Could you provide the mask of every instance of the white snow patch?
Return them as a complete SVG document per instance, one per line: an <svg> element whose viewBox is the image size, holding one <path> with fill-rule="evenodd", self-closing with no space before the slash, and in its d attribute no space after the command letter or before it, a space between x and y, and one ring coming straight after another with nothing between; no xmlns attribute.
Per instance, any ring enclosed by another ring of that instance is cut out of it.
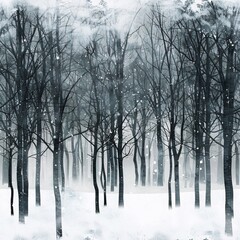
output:
<svg viewBox="0 0 240 240"><path fill-rule="evenodd" d="M183 192L181 195L181 207L169 210L167 204L168 201L166 193L150 193L146 194L142 193L129 193L125 195L125 207L120 209L117 206L118 198L118 194L108 194L108 206L103 208L102 195L100 195L100 209L101 213L96 215L94 212L94 193L84 193L68 190L62 195L63 217L63 240L67 239L74 240L104 240L108 239L115 240L187 240L191 239L198 240L202 240L206 238L209 240L226 240L224 233L224 190L214 190L212 193L212 208L208 208L204 207L204 192L201 192L202 207L198 210L194 209L194 192ZM27 240L42 240L55 239L55 222L54 218L55 214L54 199L52 191L42 190L42 207L34 207L34 191L30 190L30 196L29 217L26 218L26 225L18 224L18 215L16 205L17 198L15 201L15 217L10 217L9 198L9 189L0 189L0 196L1 201L0 210L0 222L1 230L0 239L14 240L18 240L22 239ZM240 239L240 218L239 214L240 210L240 191L238 188L235 192L235 217L233 221L234 237L229 239Z"/></svg>

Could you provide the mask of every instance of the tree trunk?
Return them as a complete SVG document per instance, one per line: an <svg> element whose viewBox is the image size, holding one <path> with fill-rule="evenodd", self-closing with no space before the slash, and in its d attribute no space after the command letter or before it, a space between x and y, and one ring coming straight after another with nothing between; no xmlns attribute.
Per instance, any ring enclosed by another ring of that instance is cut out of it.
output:
<svg viewBox="0 0 240 240"><path fill-rule="evenodd" d="M117 147L118 153L118 160L119 178L119 207L123 207L124 205L124 187L123 168L123 109L121 92L122 90L122 84L120 83L119 91L120 93L118 96L118 112L119 114L117 118L118 130L118 149Z"/></svg>
<svg viewBox="0 0 240 240"><path fill-rule="evenodd" d="M23 130L24 126L23 122L25 115L24 117L23 107L22 102L23 104L24 93L22 93L26 91L23 86L22 72L23 68L22 63L22 37L23 31L21 25L21 20L20 11L19 9L15 12L17 13L16 18L16 37L17 59L17 81L18 79L17 86L20 90L18 93L18 99L21 104L19 106L17 120L17 141L18 145L17 166L17 187L18 191L19 209L19 222L21 223L25 223L25 211L24 206L25 208L24 202L25 198L24 197L24 186L23 181L24 183L23 174L23 160L24 156L23 155L24 147Z"/></svg>
<svg viewBox="0 0 240 240"><path fill-rule="evenodd" d="M173 169L172 158L172 152L170 144L171 144L169 141L168 151L169 149L169 156L170 166L169 171L168 186L168 206L171 210L172 206L172 192L171 188L172 174Z"/></svg>
<svg viewBox="0 0 240 240"><path fill-rule="evenodd" d="M202 148L202 130L200 125L201 123L201 119L200 115L201 107L202 101L201 103L202 95L202 81L200 59L200 50L201 52L200 45L198 50L197 48L196 57L196 61L195 65L196 71L195 94L195 110L194 119L195 123L194 125L195 135L194 133L195 141L195 145L196 143L195 150L196 157L195 160L195 182L194 186L195 192L195 206L196 208L200 207L200 169L201 161L203 161Z"/></svg>
<svg viewBox="0 0 240 240"><path fill-rule="evenodd" d="M199 179L200 181L199 177L200 163L200 152L198 148L199 147L196 147L196 151L195 168L195 178L194 182L195 198L195 207L198 208L200 207L200 184ZM199 146L199 142L197 141L196 145Z"/></svg>
<svg viewBox="0 0 240 240"><path fill-rule="evenodd" d="M80 157L81 172L81 179L83 183L84 177L84 156L83 143L82 136L79 136L80 154L79 153Z"/></svg>
<svg viewBox="0 0 240 240"><path fill-rule="evenodd" d="M175 187L175 202L176 206L180 206L180 189L179 174L179 161L178 157L175 158L174 156L174 171Z"/></svg>
<svg viewBox="0 0 240 240"><path fill-rule="evenodd" d="M118 165L118 152L115 146L113 147L114 159L114 167L115 165L114 172L114 184L116 188L118 185L118 177L117 179L118 175L118 171L116 166Z"/></svg>
<svg viewBox="0 0 240 240"><path fill-rule="evenodd" d="M114 85L113 80L110 76L110 84L109 93L110 111L110 139L109 148L110 146L109 153L109 157L111 173L111 190L113 193L116 180L116 171L117 167L116 160L115 161L116 154L114 154L114 145L115 127L115 123L114 125L115 120L115 116L114 112L115 106L114 89Z"/></svg>
<svg viewBox="0 0 240 240"><path fill-rule="evenodd" d="M124 206L124 186L123 165L123 111L123 90L124 70L124 61L123 50L121 45L121 41L118 37L116 44L117 44L117 52L118 56L117 63L117 70L116 77L118 82L117 97L117 108L118 112L117 121L118 143L117 148L118 165L119 175L119 200L118 204L120 208Z"/></svg>
<svg viewBox="0 0 240 240"><path fill-rule="evenodd" d="M28 147L25 145L23 152L23 179L24 195L24 212L25 216L28 216L29 204L28 205L29 199L29 190L28 173Z"/></svg>
<svg viewBox="0 0 240 240"><path fill-rule="evenodd" d="M239 185L239 153L238 144L236 141L235 145L235 149L236 161L236 185Z"/></svg>
<svg viewBox="0 0 240 240"><path fill-rule="evenodd" d="M107 192L106 185L107 187L106 174L105 170L104 157L104 140L102 137L101 142L102 142L101 151L101 176L100 176L102 188L103 188L104 202L104 206L107 206Z"/></svg>
<svg viewBox="0 0 240 240"><path fill-rule="evenodd" d="M71 144L72 160L72 179L75 181L79 180L78 179L77 163L76 150L74 139L74 137L71 137Z"/></svg>
<svg viewBox="0 0 240 240"><path fill-rule="evenodd" d="M64 151L66 158L66 177L69 182L70 165L70 159L68 150L67 145L68 144L64 143Z"/></svg>
<svg viewBox="0 0 240 240"><path fill-rule="evenodd" d="M134 142L134 146L133 161L134 165L135 179L135 186L138 186L139 178L137 157L138 153L138 145L137 130L138 112L137 106L137 102L135 88L135 79L134 70L133 72L133 82L134 100L134 105L135 107L133 115L133 122L132 131Z"/></svg>
<svg viewBox="0 0 240 240"><path fill-rule="evenodd" d="M18 147L17 164L17 186L18 192L19 210L19 222L21 223L25 223L24 204L24 199L23 182L22 172L23 170L23 152L22 135L22 128L19 127L18 130Z"/></svg>
<svg viewBox="0 0 240 240"><path fill-rule="evenodd" d="M218 152L217 167L217 183L221 185L223 184L223 149L221 145L219 145L218 148ZM222 136L220 135L218 142L219 140L219 143L222 143Z"/></svg>
<svg viewBox="0 0 240 240"><path fill-rule="evenodd" d="M36 205L37 206L41 206L41 195L40 190L41 174L41 156L42 150L41 146L42 128L42 123L41 116L42 118L42 113L41 98L38 105L37 122L37 136L36 153L36 170L35 183Z"/></svg>
<svg viewBox="0 0 240 240"><path fill-rule="evenodd" d="M157 141L158 157L158 162L157 160L158 167L157 184L159 186L163 186L163 174L164 170L163 163L163 145L161 129L162 130L161 120L158 117L157 119Z"/></svg>
<svg viewBox="0 0 240 240"><path fill-rule="evenodd" d="M147 175L147 182L148 186L151 186L151 148L152 144L151 139L149 139L148 148L148 160Z"/></svg>
<svg viewBox="0 0 240 240"><path fill-rule="evenodd" d="M107 186L110 186L111 180L111 169L110 154L110 144L108 140L106 144L107 148L107 175L106 173L107 179Z"/></svg>
<svg viewBox="0 0 240 240"><path fill-rule="evenodd" d="M135 186L138 186L139 179L138 168L137 158L138 152L138 141L137 137L134 137L134 146L133 161L134 165L135 179Z"/></svg>
<svg viewBox="0 0 240 240"><path fill-rule="evenodd" d="M141 135L142 139L141 156L141 182L142 186L146 186L146 159L145 152L146 132L146 115L145 102L144 104L143 102L142 116L142 133ZM144 100L142 101L144 102Z"/></svg>
<svg viewBox="0 0 240 240"><path fill-rule="evenodd" d="M235 47L230 43L229 44L228 48L226 76L223 80L223 129L224 151L224 175L225 197L225 215L226 219L225 224L225 233L230 236L232 236L232 218L234 217L233 202L233 195L232 172L232 148L233 128L234 106L235 81L235 75L233 71L234 68L233 63ZM229 42L234 42L233 40Z"/></svg>
<svg viewBox="0 0 240 240"><path fill-rule="evenodd" d="M115 182L115 176L114 178L115 174L115 169L116 167L114 163L114 159L113 155L114 156L113 152L113 148L115 148L111 145L110 144L109 154L111 169L111 192L115 191L114 190Z"/></svg>
<svg viewBox="0 0 240 240"><path fill-rule="evenodd" d="M187 147L184 144L184 167L183 165L184 169L184 188L187 188L188 184L189 180L190 182L190 177L189 177L191 173L190 169L189 158L188 153L189 155Z"/></svg>
<svg viewBox="0 0 240 240"><path fill-rule="evenodd" d="M8 162L9 160L8 169L8 187L9 187L11 191L10 200L10 210L12 217L14 214L14 209L13 205L14 197L14 190L12 182L12 166L13 154L12 141L9 139L7 139L8 143L9 150L8 151Z"/></svg>
<svg viewBox="0 0 240 240"><path fill-rule="evenodd" d="M98 145L97 141L98 135L98 124L100 123L96 123L94 133L94 148L92 160L93 162L93 184L95 192L95 213L99 213L100 212L99 205L99 191L97 181L97 155Z"/></svg>
<svg viewBox="0 0 240 240"><path fill-rule="evenodd" d="M62 134L61 133L63 125L62 124L62 117L63 117L61 113L60 94L62 94L60 68L60 63L55 63L53 48L53 40L52 31L49 34L50 58L50 64L51 68L57 67L55 68L56 76L54 76L54 71L50 71L50 75L51 91L53 99L54 120L53 123L53 146L54 144L53 153L53 186L55 201L55 210L56 232L56 238L58 239L62 237L62 214L61 199L59 183L60 178L59 177L59 171L61 174L60 167L60 142ZM59 19L57 19L57 31L56 36L58 44L59 47L59 34L58 30ZM61 61L58 58L57 61ZM60 56L59 50L58 53ZM59 18L59 16L56 17Z"/></svg>
<svg viewBox="0 0 240 240"><path fill-rule="evenodd" d="M61 202L61 198L59 186L59 178L58 174L59 162L59 141L56 137L56 139L54 139L54 143L53 160L53 185L55 201L55 211L56 229L56 235L57 239L62 237L62 213Z"/></svg>
<svg viewBox="0 0 240 240"><path fill-rule="evenodd" d="M230 137L226 136L231 132L224 130L224 176L225 196L225 233L230 236L232 236L232 219L234 215L233 208L233 191L232 180L231 167L232 159L231 142ZM227 122L224 123L228 124Z"/></svg>
<svg viewBox="0 0 240 240"><path fill-rule="evenodd" d="M211 82L210 75L210 58L208 53L207 57L206 66L206 81L205 100L206 115L205 117L206 125L205 144L204 146L205 150L205 154L206 174L206 192L205 205L207 206L211 206L211 173L210 154L210 136L211 125L210 127L211 121L210 101L210 86ZM211 52L210 51L209 40L208 35L206 40L207 42L207 53Z"/></svg>
<svg viewBox="0 0 240 240"><path fill-rule="evenodd" d="M110 182L111 178L111 166L110 151L110 144L108 140L107 142L107 184L109 187L111 180Z"/></svg>
<svg viewBox="0 0 240 240"><path fill-rule="evenodd" d="M60 170L59 168L61 175L60 173L61 179L62 187L61 191L64 192L65 190L65 179L64 162L64 153L63 136L63 129L61 126L60 130L60 134L59 138L60 136L59 151L59 162L60 164L59 163Z"/></svg>

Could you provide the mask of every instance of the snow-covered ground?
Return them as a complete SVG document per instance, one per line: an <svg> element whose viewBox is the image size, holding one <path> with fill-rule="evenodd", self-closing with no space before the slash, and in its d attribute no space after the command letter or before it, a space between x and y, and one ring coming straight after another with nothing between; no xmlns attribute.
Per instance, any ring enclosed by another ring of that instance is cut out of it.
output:
<svg viewBox="0 0 240 240"><path fill-rule="evenodd" d="M224 235L224 190L214 190L212 193L212 208L204 208L204 192L201 192L202 206L199 210L194 210L194 196L193 192L183 192L181 195L181 207L176 209L169 210L167 206L167 193L144 193L144 190L137 191L142 193L129 193L125 195L125 207L120 209L117 207L118 199L118 194L108 194L108 207L103 207L102 199L104 197L101 195L100 214L96 215L94 212L94 193L78 192L68 189L62 196L63 212L63 239L78 240L172 240L180 239L185 240L193 239L194 240L212 239L217 240L224 240L228 238ZM26 225L18 225L18 214L16 206L17 199L15 199L15 216L11 218L9 208L9 189L0 189L0 196L1 201L0 208L0 240L38 240L55 240L54 200L52 191L42 190L42 207L34 207L34 191L30 190L30 198L29 217L26 218ZM233 221L234 239L240 239L240 190L235 190L235 217Z"/></svg>

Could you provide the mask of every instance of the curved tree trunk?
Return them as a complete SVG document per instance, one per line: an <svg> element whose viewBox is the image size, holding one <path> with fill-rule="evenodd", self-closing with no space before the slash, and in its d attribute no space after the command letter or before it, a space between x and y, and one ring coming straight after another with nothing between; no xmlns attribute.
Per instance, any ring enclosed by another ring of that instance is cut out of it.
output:
<svg viewBox="0 0 240 240"><path fill-rule="evenodd" d="M235 145L235 149L236 163L236 173L235 171L236 177L236 185L239 185L239 179L240 181L239 174L239 153L238 144L236 141Z"/></svg>
<svg viewBox="0 0 240 240"><path fill-rule="evenodd" d="M168 148L169 152L169 156L170 166L169 171L168 186L168 206L171 210L172 206L172 192L171 188L172 174L173 169L172 158L172 152L170 144L171 144L170 142Z"/></svg>
<svg viewBox="0 0 240 240"><path fill-rule="evenodd" d="M102 141L101 152L101 176L100 176L102 188L103 188L104 202L104 206L107 206L107 188L106 190L107 183L105 167L104 160L105 159L104 156L104 141L102 138L101 143Z"/></svg>
<svg viewBox="0 0 240 240"><path fill-rule="evenodd" d="M9 187L11 191L10 200L10 210L12 217L14 214L14 209L13 205L14 197L14 190L12 180L12 167L13 153L12 144L13 144L11 140L9 138L9 142L8 159L9 162L8 167L8 187Z"/></svg>

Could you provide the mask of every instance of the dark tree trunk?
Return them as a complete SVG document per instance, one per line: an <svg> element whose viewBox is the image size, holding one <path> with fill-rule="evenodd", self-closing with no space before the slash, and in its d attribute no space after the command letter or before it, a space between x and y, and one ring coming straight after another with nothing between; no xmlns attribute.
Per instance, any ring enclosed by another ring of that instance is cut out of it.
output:
<svg viewBox="0 0 240 240"><path fill-rule="evenodd" d="M163 149L162 132L161 133L162 129L161 119L159 118L157 118L157 143L158 157L157 164L158 168L157 183L158 186L163 186L163 174L164 170L163 161Z"/></svg>
<svg viewBox="0 0 240 240"><path fill-rule="evenodd" d="M93 184L95 192L95 213L99 213L100 212L99 205L99 191L97 181L97 159L98 143L98 139L97 141L98 135L98 127L99 123L100 122L96 123L94 133L94 147L92 160L93 162Z"/></svg>
<svg viewBox="0 0 240 240"><path fill-rule="evenodd" d="M98 89L98 79L96 70L95 66L92 65L92 55L88 55L91 75L92 80L94 97L93 102L94 109L95 111L96 119L93 126L93 135L92 133L93 139L93 147L92 164L93 184L95 192L95 213L100 213L99 202L99 190L97 180L97 165L98 145L99 130L101 122L101 118L100 99ZM92 42L95 50L95 55L97 58L97 47L96 42Z"/></svg>
<svg viewBox="0 0 240 240"><path fill-rule="evenodd" d="M22 106L22 111L18 114L22 114L23 115L21 119L22 120L22 124L21 122L20 127L22 127L22 135L23 139L22 143L23 147L22 152L22 162L23 172L22 170L23 177L22 175L23 181L23 185L24 211L24 215L27 216L28 216L28 200L29 196L28 192L29 192L28 172L28 156L29 146L30 148L28 141L28 125L27 118L28 114L27 105L27 99L28 93L26 92L27 90L27 86L25 78L23 81L23 99L21 104Z"/></svg>
<svg viewBox="0 0 240 240"><path fill-rule="evenodd" d="M133 122L132 131L134 142L133 162L134 163L135 181L135 186L138 186L139 179L138 164L138 158L137 160L138 152L138 145L137 130L138 112L136 94L135 77L134 70L133 72L133 82L134 104L135 108L133 114Z"/></svg>
<svg viewBox="0 0 240 240"><path fill-rule="evenodd" d="M19 106L17 120L18 123L17 128L17 141L18 145L17 166L17 187L18 191L19 211L19 222L21 223L25 223L24 198L24 194L23 173L23 150L24 152L23 125L24 127L23 120L24 116L22 103L23 103L24 91L25 93L26 89L23 89L22 70L23 69L22 62L22 33L23 35L21 24L21 18L19 9L15 12L17 13L16 18L16 36L17 58L17 81L18 79L17 86L20 90L18 93L18 99L21 104Z"/></svg>
<svg viewBox="0 0 240 240"><path fill-rule="evenodd" d="M64 143L64 151L66 158L66 177L69 182L70 165L70 159L68 149L66 143Z"/></svg>
<svg viewBox="0 0 240 240"><path fill-rule="evenodd" d="M175 158L174 156L174 171L175 187L175 202L176 206L180 206L180 188L179 173L179 158L177 157Z"/></svg>
<svg viewBox="0 0 240 240"><path fill-rule="evenodd" d="M210 59L209 54L207 55L206 68L206 82L205 99L206 117L205 115L206 123L206 127L205 142L204 146L205 150L206 178L206 192L205 205L207 206L211 206L211 173L210 154L210 136L211 125L210 127L211 122L210 99L210 86L211 82L210 75ZM211 53L210 52L209 39L208 35L206 40L207 42L207 53Z"/></svg>
<svg viewBox="0 0 240 240"><path fill-rule="evenodd" d="M36 206L41 206L41 198L40 187L41 177L40 172L41 174L41 157L42 149L41 145L42 129L42 119L41 121L42 114L41 99L40 99L38 107L37 120L37 136L36 153L36 169L35 186L36 202Z"/></svg>
<svg viewBox="0 0 240 240"><path fill-rule="evenodd" d="M199 173L200 181L201 183L205 183L206 179L206 170L205 168L206 166L204 154L204 145L203 130L201 126L204 126L204 120L205 116L204 111L204 101L201 100L200 115L200 122L199 131L200 129L199 136L199 150L200 156ZM203 98L203 94L201 92L201 99Z"/></svg>
<svg viewBox="0 0 240 240"><path fill-rule="evenodd" d="M57 139L54 139L54 143L53 160L53 185L55 201L55 211L56 229L56 235L57 239L62 237L62 217L61 198L59 186L59 178L58 174L59 170L58 171L59 165L59 139L55 138Z"/></svg>
<svg viewBox="0 0 240 240"><path fill-rule="evenodd" d="M169 141L168 151L169 149L169 156L170 166L169 171L168 186L168 206L171 210L172 206L172 192L171 188L172 174L173 168L172 153L171 147L170 144L171 144Z"/></svg>
<svg viewBox="0 0 240 240"><path fill-rule="evenodd" d="M23 152L23 178L24 194L24 212L25 216L28 216L28 209L29 211L28 207L29 203L28 205L29 195L29 190L28 173L28 147L25 145Z"/></svg>
<svg viewBox="0 0 240 240"><path fill-rule="evenodd" d="M118 151L118 160L119 176L119 203L118 201L119 207L123 207L124 205L124 186L123 169L123 165L122 150L119 148ZM118 144L118 148L119 146L120 147L121 144ZM121 135L118 136L121 138Z"/></svg>
<svg viewBox="0 0 240 240"><path fill-rule="evenodd" d="M219 145L218 148L218 152L217 167L217 183L221 185L223 184L223 149L221 145ZM220 135L219 143L222 143L222 138Z"/></svg>
<svg viewBox="0 0 240 240"><path fill-rule="evenodd" d="M12 179L12 174L13 156L14 142L12 136L12 123L11 114L11 110L10 103L7 107L8 114L7 112L6 117L6 123L7 128L6 135L6 155L4 160L8 162L8 178L7 176L8 183L8 187L9 187L11 192L10 195L10 212L13 217L14 213L14 208L13 204L14 200L14 189ZM8 85L6 85L6 87L8 94L10 94L10 90Z"/></svg>
<svg viewBox="0 0 240 240"><path fill-rule="evenodd" d="M233 128L234 106L235 81L234 64L234 55L235 47L230 43L235 41L230 39L228 47L227 60L227 64L226 77L222 78L223 90L223 129L224 151L224 175L225 197L225 215L226 219L225 224L225 234L232 236L232 218L234 217L233 202L233 195L232 172L232 148ZM220 66L220 72L221 70L221 64Z"/></svg>
<svg viewBox="0 0 240 240"><path fill-rule="evenodd" d="M114 190L115 182L115 176L114 178L115 174L115 169L116 167L114 161L114 157L112 156L114 156L113 152L113 148L115 148L111 145L110 144L109 155L110 160L111 172L111 192L115 191Z"/></svg>
<svg viewBox="0 0 240 240"><path fill-rule="evenodd" d="M190 173L191 175L189 160L189 156L188 149L184 144L184 188L187 188L188 184L190 180Z"/></svg>
<svg viewBox="0 0 240 240"><path fill-rule="evenodd" d="M117 87L118 85L117 94L117 108L118 112L117 121L118 143L117 148L118 165L119 175L118 173L119 179L119 199L118 203L119 207L123 207L124 205L124 189L123 158L123 109L123 90L124 70L124 61L123 50L121 45L121 41L118 37L116 44L117 44L117 58L118 56L117 63L117 70L116 77L118 82Z"/></svg>
<svg viewBox="0 0 240 240"><path fill-rule="evenodd" d="M177 117L175 116L177 107L178 105L178 100L180 89L175 90L175 85L173 85L171 76L170 71L171 71L169 68L170 80L170 93L171 97L170 108L170 135L169 140L171 145L170 149L172 152L171 158L173 154L174 164L174 170L175 190L175 204L176 206L180 206L180 189L179 168L179 159L182 151L183 143L184 130L185 118L185 94L184 83L183 86L182 115L181 120L180 137L179 148L177 149L176 135ZM168 63L169 67L170 67L170 62ZM172 166L169 167L172 168ZM169 163L172 164L171 162Z"/></svg>
<svg viewBox="0 0 240 240"><path fill-rule="evenodd" d="M196 71L195 94L195 108L194 121L195 121L194 125L194 129L195 133L194 132L195 142L195 157L196 155L195 162L195 182L194 186L195 192L195 206L196 208L200 207L200 166L202 159L203 161L202 148L202 130L200 125L201 123L201 118L200 116L201 114L202 85L201 67L200 62L200 54L201 50L199 45L199 49L197 49L196 56L196 61L195 65Z"/></svg>
<svg viewBox="0 0 240 240"><path fill-rule="evenodd" d="M118 110L119 114L117 118L118 130L118 149L117 147L118 153L118 159L119 177L119 207L123 207L124 205L124 187L123 168L123 128L123 113L122 98L120 93L118 96ZM122 87L120 82L119 92L123 91L122 90Z"/></svg>
<svg viewBox="0 0 240 240"><path fill-rule="evenodd" d="M55 201L55 210L56 232L56 238L58 239L62 237L62 216L61 197L59 183L60 178L59 177L59 171L61 174L60 167L60 148L61 140L62 132L61 134L62 128L62 113L60 101L60 94L62 94L61 81L60 69L61 69L60 63L60 59L56 60L59 61L55 64L54 58L53 45L53 40L52 31L49 34L50 58L50 65L52 69L56 66L55 72L57 76L54 76L54 71L50 71L50 77L51 91L53 99L54 120L53 123L53 146L54 144L53 153L53 186ZM59 38L58 25L57 30L56 36L57 40L57 44L59 47ZM57 26L59 23L59 19L57 19ZM60 55L58 51L59 57Z"/></svg>
<svg viewBox="0 0 240 240"><path fill-rule="evenodd" d="M134 146L133 161L134 165L135 179L135 186L138 186L139 179L138 166L137 160L138 150L138 140L135 136L134 141Z"/></svg>
<svg viewBox="0 0 240 240"><path fill-rule="evenodd" d="M100 111L99 102L97 94L97 86L95 81L97 80L93 79L94 90L96 99L96 124L95 122L93 137L94 137L93 154L92 158L93 174L93 184L95 192L95 213L99 213L100 212L99 203L99 190L97 180L97 161L98 143L98 139L100 120Z"/></svg>
<svg viewBox="0 0 240 240"><path fill-rule="evenodd" d="M84 154L83 145L82 136L79 136L79 145L80 155L79 153L80 157L80 161L81 171L80 169L81 173L81 179L83 183L84 177Z"/></svg>
<svg viewBox="0 0 240 240"><path fill-rule="evenodd" d="M111 173L111 190L113 193L116 180L116 172L117 166L115 158L114 150L115 146L114 145L115 127L115 116L114 112L115 106L114 87L113 79L110 76L110 84L109 93L110 111L110 134L109 153L109 157Z"/></svg>
<svg viewBox="0 0 240 240"><path fill-rule="evenodd" d="M42 99L45 88L46 78L47 75L46 70L47 66L45 50L42 34L40 28L38 28L38 32L40 40L40 44L42 59L42 74L40 82L37 73L35 79L35 84L37 88L37 105L36 109L37 113L36 128L37 135L36 150L36 164L35 183L35 200L36 206L41 206L41 186L40 188L41 182L41 164L42 144L42 124L43 110L43 106ZM41 25L40 24L39 21L39 17L37 17L37 24Z"/></svg>
<svg viewBox="0 0 240 240"><path fill-rule="evenodd" d="M146 138L145 137L145 133L143 133L142 136L142 146L141 151L142 149L141 158L141 182L142 186L146 186L146 163L145 148L145 142Z"/></svg>
<svg viewBox="0 0 240 240"><path fill-rule="evenodd" d="M171 105L170 116L171 114L170 121L170 142L171 146L170 150L172 150L174 162L174 170L175 190L175 202L176 206L180 206L180 189L179 170L179 158L181 153L183 142L183 137L184 117L184 105L183 108L183 116L181 128L181 141L180 146L178 151L177 152L176 141L176 132L175 134L176 128L176 122L174 114L175 114L174 92L172 84L170 84L171 100Z"/></svg>
<svg viewBox="0 0 240 240"><path fill-rule="evenodd" d="M148 160L147 175L147 182L148 186L151 186L151 151L152 141L153 140L149 139L148 148Z"/></svg>
<svg viewBox="0 0 240 240"><path fill-rule="evenodd" d="M236 185L239 185L239 179L240 181L239 174L239 153L238 144L236 141L235 145L235 149L236 161L236 173L235 171L236 177Z"/></svg>
<svg viewBox="0 0 240 240"><path fill-rule="evenodd" d="M13 149L12 147L13 143L10 139L6 140L8 141L8 146L9 150L7 150L8 152L8 162L9 160L8 169L8 187L9 187L11 191L10 200L10 210L12 217L14 214L14 209L13 205L14 197L14 190L12 180L12 167L13 153Z"/></svg>
<svg viewBox="0 0 240 240"><path fill-rule="evenodd" d="M65 179L64 162L64 153L63 136L63 130L62 125L60 129L59 132L60 130L60 134L59 138L60 136L59 151L59 164L60 170L59 168L61 175L60 173L61 179L62 187L61 191L64 192L65 190Z"/></svg>
<svg viewBox="0 0 240 240"><path fill-rule="evenodd" d="M111 167L110 152L110 145L108 140L107 145L107 175L106 173L107 177L107 183L108 187L110 185L111 175Z"/></svg>
<svg viewBox="0 0 240 240"><path fill-rule="evenodd" d="M28 192L29 188L28 177L28 152L29 148L28 143L28 138L27 119L27 111L26 100L23 100L21 105L22 105L21 113L18 114L22 114L20 126L21 130L19 129L20 133L21 136L18 137L22 138L21 143L22 146L20 147L22 162L22 178L23 184L22 186L23 202L24 215L27 216L28 216ZM27 93L23 93L24 96ZM25 85L24 83L23 86Z"/></svg>
<svg viewBox="0 0 240 240"><path fill-rule="evenodd" d="M114 184L116 188L118 185L118 170L116 166L118 166L118 152L115 146L113 147L114 159L114 167L115 165L114 172Z"/></svg>
<svg viewBox="0 0 240 240"><path fill-rule="evenodd" d="M74 181L78 180L77 162L76 151L76 150L74 138L73 136L71 139L71 144L72 160L72 178Z"/></svg>
<svg viewBox="0 0 240 240"><path fill-rule="evenodd" d="M145 150L146 134L146 114L145 103L143 99L142 117L142 133L141 135L142 139L141 156L141 182L142 186L146 186L146 161Z"/></svg>
<svg viewBox="0 0 240 240"><path fill-rule="evenodd" d="M205 144L205 155L206 171L206 192L205 205L207 206L211 206L211 172L210 155L210 140L206 135Z"/></svg>
<svg viewBox="0 0 240 240"><path fill-rule="evenodd" d="M19 210L19 222L21 223L25 223L24 204L24 199L23 182L22 174L23 168L23 152L22 135L22 130L20 127L18 130L18 147L17 164L17 186L18 192Z"/></svg>
<svg viewBox="0 0 240 240"><path fill-rule="evenodd" d="M5 135L6 141L6 149L5 151L3 147L3 151L6 153L3 155L2 170L2 184L6 184L9 183L9 165L10 163L9 150L8 150L11 145L9 143L10 140L8 136L10 135L10 132L6 132L6 137ZM7 116L8 127L7 131L9 131L11 128L11 122L10 115L9 113ZM8 84L6 84L6 88L9 95L10 97L10 93L9 89ZM10 114L10 109L10 107L8 110Z"/></svg>
<svg viewBox="0 0 240 240"><path fill-rule="evenodd" d="M200 153L198 149L198 147L196 147L196 151L195 168L195 178L194 182L195 198L195 206L196 208L200 207L200 181L199 177L200 173L199 175L200 165ZM196 145L199 146L198 144L199 144L197 140Z"/></svg>
<svg viewBox="0 0 240 240"><path fill-rule="evenodd" d="M100 176L102 188L103 188L104 204L104 206L107 206L107 192L106 185L107 187L106 174L105 170L104 157L104 140L102 137L101 142L102 142L101 151L101 176Z"/></svg>
<svg viewBox="0 0 240 240"><path fill-rule="evenodd" d="M232 179L231 168L232 158L231 143L231 139L228 137L226 136L231 132L224 130L224 136L225 134L224 141L224 176L225 196L225 219L226 217L225 224L225 232L226 234L231 236L232 234L232 219L234 215L233 206L233 192ZM224 123L227 124L227 122Z"/></svg>

